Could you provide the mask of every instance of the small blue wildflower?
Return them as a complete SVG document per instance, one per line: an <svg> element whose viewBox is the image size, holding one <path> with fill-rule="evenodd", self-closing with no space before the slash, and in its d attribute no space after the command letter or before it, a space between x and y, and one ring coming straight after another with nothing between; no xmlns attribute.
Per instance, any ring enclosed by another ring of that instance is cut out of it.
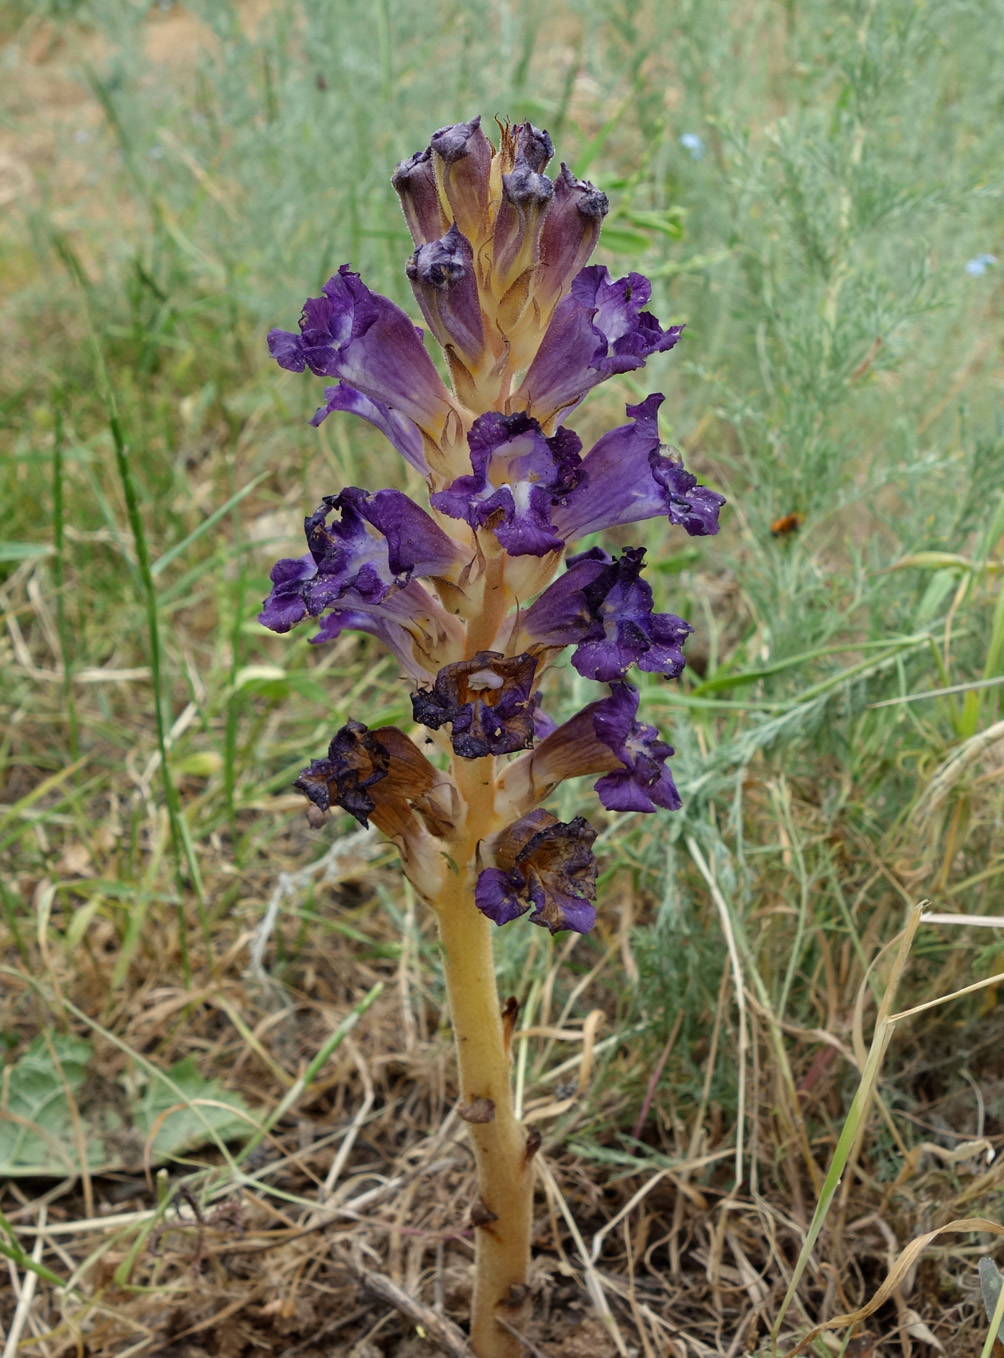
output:
<svg viewBox="0 0 1004 1358"><path fill-rule="evenodd" d="M966 262L965 267L965 272L971 276L979 276L984 275L988 268L994 266L997 261L996 256L990 253L982 253Z"/></svg>
<svg viewBox="0 0 1004 1358"><path fill-rule="evenodd" d="M691 132L680 134L679 141L680 145L689 152L691 156L696 162L703 158L704 150L704 143L702 138L698 134Z"/></svg>

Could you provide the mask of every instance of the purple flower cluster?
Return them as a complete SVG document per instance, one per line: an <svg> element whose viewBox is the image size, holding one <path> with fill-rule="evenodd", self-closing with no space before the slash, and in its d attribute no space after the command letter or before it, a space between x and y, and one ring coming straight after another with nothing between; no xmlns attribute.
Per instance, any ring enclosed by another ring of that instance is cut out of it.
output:
<svg viewBox="0 0 1004 1358"><path fill-rule="evenodd" d="M652 726L637 721L639 693L626 677L631 667L672 678L682 672L687 622L654 610L653 590L643 576L645 549L565 551L587 534L659 517L697 537L716 533L723 496L699 483L658 436L659 393L627 408L628 421L606 432L586 451L566 419L593 387L677 345L682 326L663 327L649 310L650 283L638 273L617 279L589 262L607 207L606 196L563 166L553 179L544 173L554 151L548 134L528 124L501 126L495 147L475 119L436 131L429 146L398 166L393 179L415 247L405 269L426 327L443 352L449 383L440 378L417 325L390 300L370 291L346 264L304 308L297 333L273 330L269 350L282 368L334 379L313 422L345 410L375 426L427 484L428 510L399 491L344 488L305 520L307 554L276 563L260 621L280 633L309 617L320 620L314 642L329 641L349 628L376 636L393 652L411 684L413 717L448 759L483 763L474 905L499 925L525 913L552 931L590 929L595 917L595 833L580 816L564 825L538 805L565 778L594 774L599 799L609 810L645 812L681 806L667 763L673 752ZM335 805L375 824L401 848L405 872L431 901L474 812L457 777L434 766L403 731L347 723L297 782L318 818ZM577 673L608 686L608 692L556 729L540 709L540 682L568 646Z"/></svg>

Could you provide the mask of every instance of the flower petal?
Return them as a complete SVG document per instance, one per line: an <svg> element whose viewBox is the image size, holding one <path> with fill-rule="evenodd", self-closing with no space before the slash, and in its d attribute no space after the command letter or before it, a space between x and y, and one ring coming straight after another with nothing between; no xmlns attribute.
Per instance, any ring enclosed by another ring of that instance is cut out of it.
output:
<svg viewBox="0 0 1004 1358"><path fill-rule="evenodd" d="M595 531L664 515L694 536L717 533L719 512L725 497L703 486L677 462L663 453L658 431L657 412L665 397L655 392L638 405L626 407L632 423L617 427L601 437L582 461L581 479L551 516L557 532L568 541Z"/></svg>
<svg viewBox="0 0 1004 1358"><path fill-rule="evenodd" d="M424 451L422 433L413 421L383 403L365 395L344 382L324 390L326 404L318 409L310 423L317 427L332 411L346 411L360 416L382 432L407 462L426 477L430 474Z"/></svg>
<svg viewBox="0 0 1004 1358"><path fill-rule="evenodd" d="M340 377L363 394L407 417L430 437L437 438L454 406L411 319L393 302L369 289L346 264L324 286L322 297L306 300L300 322L300 336L274 329L268 336L270 352L281 366L301 373L306 365L318 376Z"/></svg>
<svg viewBox="0 0 1004 1358"><path fill-rule="evenodd" d="M418 684L432 683L441 667L463 648L464 638L462 625L418 580L412 580L377 603L371 603L353 596L350 590L343 598L346 606L337 606L323 617L318 631L311 639L311 644L321 644L336 640L346 628L375 636L395 655L409 679Z"/></svg>
<svg viewBox="0 0 1004 1358"><path fill-rule="evenodd" d="M614 282L605 266L588 266L573 279L570 295L558 304L535 357L514 399L544 424L576 405L590 389L611 375L640 368L651 354L673 348L681 335L682 325L663 330L655 317L642 309L652 290L647 278L635 272Z"/></svg>
<svg viewBox="0 0 1004 1358"><path fill-rule="evenodd" d="M666 762L674 753L673 748L662 741L656 727L635 721L639 699L638 691L628 684L611 685L611 698L593 713L593 725L596 736L620 762L622 767L609 772L594 785L604 807L610 810L652 812L658 807L671 810L680 809L682 803Z"/></svg>
<svg viewBox="0 0 1004 1358"><path fill-rule="evenodd" d="M640 577L645 555L644 548L626 548L620 558L614 560L582 589L591 623L572 657L572 665L583 676L609 682L621 679L633 663L644 670L676 678L685 666L682 644L693 628L675 615L652 613L653 597L651 587Z"/></svg>
<svg viewBox="0 0 1004 1358"><path fill-rule="evenodd" d="M521 614L519 636L523 647L562 647L581 640L593 622L584 591L585 587L601 575L612 559L604 550L594 547L567 560L567 569Z"/></svg>
<svg viewBox="0 0 1004 1358"><path fill-rule="evenodd" d="M307 615L305 592L308 583L316 577L317 567L313 557L309 553L299 559L283 559L277 562L270 573L273 589L265 601L258 621L276 633L285 633Z"/></svg>
<svg viewBox="0 0 1004 1358"><path fill-rule="evenodd" d="M532 906L532 901L521 899L520 894L527 884L520 873L513 881L509 874L498 868L487 868L479 874L475 889L475 903L478 909L497 925L501 926L526 913Z"/></svg>

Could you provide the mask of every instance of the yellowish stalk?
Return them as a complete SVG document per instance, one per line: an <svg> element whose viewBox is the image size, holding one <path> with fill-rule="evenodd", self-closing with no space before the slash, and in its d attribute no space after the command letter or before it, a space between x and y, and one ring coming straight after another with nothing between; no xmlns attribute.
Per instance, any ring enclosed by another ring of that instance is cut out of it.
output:
<svg viewBox="0 0 1004 1358"><path fill-rule="evenodd" d="M469 1125L476 1163L478 1196L470 1206L476 1241L475 1276L470 1340L477 1358L523 1358L520 1340L496 1322L497 1316L518 1330L526 1318L532 1213L532 1145L528 1154L527 1137L515 1116L511 1091L508 1043L495 980L491 924L474 905L477 843L494 829L494 759L465 760L456 759L454 774L468 807L465 830L457 845L456 866L439 900L434 902L444 954L444 970L458 1058L461 1110Z"/></svg>
<svg viewBox="0 0 1004 1358"><path fill-rule="evenodd" d="M482 545L488 548L486 559L485 574L482 584L482 603L479 614L468 623L467 649L469 657L484 649L491 649L499 628L509 611L511 596L505 581L506 556L495 546L484 541Z"/></svg>

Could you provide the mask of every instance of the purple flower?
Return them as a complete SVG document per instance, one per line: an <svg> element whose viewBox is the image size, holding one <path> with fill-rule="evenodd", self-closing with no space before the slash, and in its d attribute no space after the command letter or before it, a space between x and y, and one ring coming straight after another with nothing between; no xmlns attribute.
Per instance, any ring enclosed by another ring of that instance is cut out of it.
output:
<svg viewBox="0 0 1004 1358"><path fill-rule="evenodd" d="M430 470L425 457L422 433L412 421L383 403L365 395L343 381L336 386L324 389L326 404L317 410L311 420L311 425L318 426L332 411L345 411L358 415L383 433L404 459L424 476L428 476Z"/></svg>
<svg viewBox="0 0 1004 1358"><path fill-rule="evenodd" d="M607 810L652 812L658 807L675 811L682 804L666 762L673 752L654 727L636 722L640 694L634 686L623 682L612 684L609 696L590 704L544 739L535 749L508 765L499 778L498 813L518 815L540 802L561 782L569 778L599 773L603 774L594 787Z"/></svg>
<svg viewBox="0 0 1004 1358"><path fill-rule="evenodd" d="M511 160L512 169L502 175L502 195L494 228L492 254L494 291L501 297L527 269L537 266L540 255L540 235L555 193L555 185L542 171L554 152L549 135L527 123L516 127L503 138L502 160Z"/></svg>
<svg viewBox="0 0 1004 1358"><path fill-rule="evenodd" d="M434 336L449 357L458 356L470 372L478 371L486 357L483 323L471 244L454 224L443 237L418 247L405 269L417 301Z"/></svg>
<svg viewBox="0 0 1004 1358"><path fill-rule="evenodd" d="M465 759L510 753L531 747L534 735L534 719L531 692L537 660L526 654L507 658L498 652L480 651L471 659L446 665L438 673L431 690L420 689L412 694L413 714L416 721L436 730L449 722L452 726L451 739L454 752Z"/></svg>
<svg viewBox="0 0 1004 1358"><path fill-rule="evenodd" d="M342 807L366 827L370 818L384 832L394 839L413 816L412 807L418 810L431 834L448 834L456 810L449 787L442 776L405 734L390 726L371 731L363 724L351 720L331 738L327 758L313 761L300 775L294 785L322 813L327 813L334 804Z"/></svg>
<svg viewBox="0 0 1004 1358"><path fill-rule="evenodd" d="M583 590L598 578L613 559L601 548L595 547L567 559L567 569L543 591L532 605L520 614L518 635L521 645L528 649L560 649L583 638L593 622Z"/></svg>
<svg viewBox="0 0 1004 1358"><path fill-rule="evenodd" d="M657 807L678 811L682 803L666 761L674 754L673 748L663 741L655 727L635 721L639 700L638 691L630 685L612 685L611 698L600 704L593 715L594 734L620 761L621 767L610 771L593 786L607 810L653 812Z"/></svg>
<svg viewBox="0 0 1004 1358"><path fill-rule="evenodd" d="M705 487L671 455L667 457L659 440L657 412L665 397L656 392L637 405L626 407L632 423L617 427L601 437L582 461L580 481L551 515L556 532L568 542L598 530L664 515L694 537L717 533L718 515L725 497Z"/></svg>
<svg viewBox="0 0 1004 1358"><path fill-rule="evenodd" d="M513 556L528 555L541 556L564 547L564 540L551 527L551 509L579 482L581 442L572 430L560 429L550 438L545 438L537 422L523 414L507 415L489 411L476 420L468 436L473 475L457 477L447 488L430 496L433 506L453 518L462 519L475 529L489 525L503 549Z"/></svg>
<svg viewBox="0 0 1004 1358"><path fill-rule="evenodd" d="M495 837L488 847L496 865L480 871L475 890L475 905L493 922L502 925L532 909L531 922L548 928L552 934L567 928L585 934L595 922L596 861L591 849L596 833L582 816L563 824L544 810L533 810Z"/></svg>
<svg viewBox="0 0 1004 1358"><path fill-rule="evenodd" d="M379 604L414 575L448 575L463 566L467 557L460 545L441 530L431 517L401 492L387 489L371 494L352 486L336 496L331 496L304 522L309 553L302 558L279 560L271 574L273 588L258 619L273 631L284 632L308 615L317 616L342 600L348 606ZM341 516L329 525L328 520L334 510Z"/></svg>
<svg viewBox="0 0 1004 1358"><path fill-rule="evenodd" d="M443 127L432 136L430 144L439 183L454 222L469 240L480 240L487 225L489 182L493 147L480 128L480 114L469 121Z"/></svg>
<svg viewBox="0 0 1004 1358"><path fill-rule="evenodd" d="M599 237L602 221L609 209L607 196L587 181L578 180L563 163L554 183L554 198L540 233L540 267L535 284L536 297L543 308L551 307L568 290L573 280L587 264Z"/></svg>
<svg viewBox="0 0 1004 1358"><path fill-rule="evenodd" d="M313 761L298 777L294 786L307 797L321 813L327 813L333 805L340 806L366 827L377 805L368 789L386 777L389 765L389 753L377 736L361 723L351 721L334 735L330 743L327 758Z"/></svg>
<svg viewBox="0 0 1004 1358"><path fill-rule="evenodd" d="M590 389L612 375L640 368L651 354L669 350L678 342L683 326L676 326L663 330L654 315L642 309L651 295L651 285L643 275L633 273L614 282L605 266L590 266L580 271L572 283L570 295L558 304L535 357L513 399L545 425L579 403Z"/></svg>
<svg viewBox="0 0 1004 1358"><path fill-rule="evenodd" d="M681 644L693 629L676 615L652 613L653 597L651 587L640 577L645 555L644 548L626 548L620 558L611 562L582 590L592 624L571 658L573 666L582 676L609 682L622 678L630 665L635 664L644 671L677 678L685 664Z"/></svg>
<svg viewBox="0 0 1004 1358"><path fill-rule="evenodd" d="M301 373L307 366L317 376L339 377L364 395L404 416L433 439L438 438L454 405L422 343L421 334L407 315L390 300L368 289L346 264L324 285L322 297L307 299L300 320L300 335L274 329L268 336L270 352L282 368Z"/></svg>
<svg viewBox="0 0 1004 1358"><path fill-rule="evenodd" d="M633 663L646 671L676 677L686 665L681 646L693 628L675 615L652 613L653 597L650 585L640 577L646 551L641 548L625 548L620 558L612 559L598 548L569 559L568 570L539 597L523 616L520 633L521 645L553 647L579 642L572 656L572 664L582 676L608 682L621 679Z"/></svg>
<svg viewBox="0 0 1004 1358"><path fill-rule="evenodd" d="M392 185L399 197L408 226L417 247L440 238L447 230L450 224L444 212L436 179L431 150L426 148L398 164L392 177Z"/></svg>
<svg viewBox="0 0 1004 1358"><path fill-rule="evenodd" d="M361 723L349 721L331 739L327 757L310 763L293 785L309 799L308 817L313 825L321 824L333 806L340 806L366 827L371 819L384 836L399 847L405 874L420 893L431 899L442 887L443 862L440 841L454 834L461 806L455 788L425 757L407 736L392 726L371 731Z"/></svg>
<svg viewBox="0 0 1004 1358"><path fill-rule="evenodd" d="M464 635L461 621L445 609L437 598L414 578L375 604L356 598L350 600L351 606L337 606L323 617L317 633L311 639L312 645L335 641L347 629L359 631L376 637L395 655L408 679L418 683L431 683L442 666L464 646Z"/></svg>

